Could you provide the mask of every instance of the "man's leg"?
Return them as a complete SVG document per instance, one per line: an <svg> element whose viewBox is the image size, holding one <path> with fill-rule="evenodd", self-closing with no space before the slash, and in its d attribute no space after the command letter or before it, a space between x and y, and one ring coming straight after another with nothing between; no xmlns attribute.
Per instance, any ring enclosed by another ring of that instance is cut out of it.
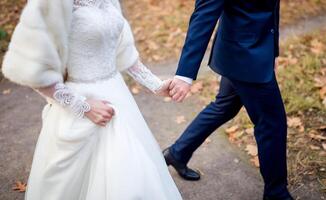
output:
<svg viewBox="0 0 326 200"><path fill-rule="evenodd" d="M222 77L220 85L220 89L215 101L211 103L203 110L199 114L187 128L178 140L170 147L170 151L174 158L180 162L186 164L190 159L193 153L205 140L210 134L223 124L233 118L239 111L242 106L242 104L239 97L236 93L229 80L223 77Z"/></svg>
<svg viewBox="0 0 326 200"><path fill-rule="evenodd" d="M258 147L260 166L260 170L265 183L265 187L264 196L273 199L282 199L290 197L287 188L287 176L286 153L287 124L285 111L278 85L275 76L269 83L249 83L231 80L231 82L247 111L251 120L255 124L254 132Z"/></svg>

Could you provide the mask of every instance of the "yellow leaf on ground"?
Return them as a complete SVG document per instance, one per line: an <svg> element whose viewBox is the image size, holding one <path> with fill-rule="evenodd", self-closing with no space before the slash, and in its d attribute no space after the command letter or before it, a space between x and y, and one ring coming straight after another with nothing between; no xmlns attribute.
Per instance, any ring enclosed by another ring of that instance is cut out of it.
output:
<svg viewBox="0 0 326 200"><path fill-rule="evenodd" d="M27 184L20 181L16 181L15 185L12 189L19 192L25 192L26 190L26 188Z"/></svg>
<svg viewBox="0 0 326 200"><path fill-rule="evenodd" d="M2 94L5 95L7 95L11 93L11 89L5 89L7 90L3 90Z"/></svg>
<svg viewBox="0 0 326 200"><path fill-rule="evenodd" d="M259 167L260 165L259 161L258 156L256 156L251 159L250 160L254 165L255 167Z"/></svg>
<svg viewBox="0 0 326 200"><path fill-rule="evenodd" d="M311 130L308 135L310 138L317 140L326 140L326 136L319 135L319 133L317 131L313 130Z"/></svg>
<svg viewBox="0 0 326 200"><path fill-rule="evenodd" d="M320 97L322 99L326 98L326 86L322 87L319 91Z"/></svg>
<svg viewBox="0 0 326 200"><path fill-rule="evenodd" d="M165 97L164 100L164 102L171 102L172 98L170 97Z"/></svg>
<svg viewBox="0 0 326 200"><path fill-rule="evenodd" d="M250 144L248 145L247 145L245 150L246 150L249 155L253 156L257 156L258 154L258 150L256 145L252 145Z"/></svg>
<svg viewBox="0 0 326 200"><path fill-rule="evenodd" d="M320 147L319 146L311 145L310 144L310 149L315 150L320 150Z"/></svg>
<svg viewBox="0 0 326 200"><path fill-rule="evenodd" d="M289 127L296 128L302 126L302 122L300 118L298 117L289 117L287 122Z"/></svg>
<svg viewBox="0 0 326 200"><path fill-rule="evenodd" d="M193 93L193 94L197 93L203 89L203 82L201 81L197 81L199 82L194 83L191 88L191 93Z"/></svg>
<svg viewBox="0 0 326 200"><path fill-rule="evenodd" d="M254 131L254 128L248 128L244 130L246 131L245 132L250 135L253 135Z"/></svg>
<svg viewBox="0 0 326 200"><path fill-rule="evenodd" d="M209 138L208 138L203 142L206 144L207 144L211 143L211 139Z"/></svg>
<svg viewBox="0 0 326 200"><path fill-rule="evenodd" d="M322 146L325 151L326 149L326 143L322 143Z"/></svg>
<svg viewBox="0 0 326 200"><path fill-rule="evenodd" d="M237 125L233 125L235 126L232 126L226 129L225 132L229 134L232 133L236 132L238 130L239 126Z"/></svg>
<svg viewBox="0 0 326 200"><path fill-rule="evenodd" d="M138 87L132 87L132 89L131 90L133 94L139 94L140 90Z"/></svg>
<svg viewBox="0 0 326 200"><path fill-rule="evenodd" d="M180 124L186 122L185 116L177 116L176 120L175 120L177 124Z"/></svg>

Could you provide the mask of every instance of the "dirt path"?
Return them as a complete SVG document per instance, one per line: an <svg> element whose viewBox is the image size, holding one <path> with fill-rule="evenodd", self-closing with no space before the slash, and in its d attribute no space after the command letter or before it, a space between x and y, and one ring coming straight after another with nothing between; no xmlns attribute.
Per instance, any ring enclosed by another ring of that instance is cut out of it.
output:
<svg viewBox="0 0 326 200"><path fill-rule="evenodd" d="M41 124L40 120L42 107L45 103L41 97L30 89L23 87L5 81L0 83L0 91L10 90L9 94L0 94L0 179L0 200L19 200L23 199L23 193L13 192L11 188L16 180L26 181L31 164L32 156L40 128ZM262 181L257 169L253 168L248 162L248 157L230 144L225 136L218 131L210 137L210 142L204 144L196 153L190 165L200 170L203 174L202 180L198 182L187 182L180 179L172 169L171 172L185 200L257 200L261 199L263 186ZM162 148L169 146L180 134L195 115L202 107L196 98L192 97L182 104L177 104L169 102L165 102L160 98L154 96L145 91L141 91L141 93L135 96L139 106L145 117L150 127ZM307 21L298 26L294 26L283 30L282 38L284 39L299 34L303 34L319 28L326 25L326 16ZM303 186L299 188L294 188L294 195L300 197L301 200L318 200L323 198L318 192L310 191L311 186ZM169 77L174 74L176 63L168 63L154 66L153 71L163 78ZM186 122L180 124L176 123L177 116L185 116ZM206 73L210 73L207 67L202 67L200 75L204 77Z"/></svg>

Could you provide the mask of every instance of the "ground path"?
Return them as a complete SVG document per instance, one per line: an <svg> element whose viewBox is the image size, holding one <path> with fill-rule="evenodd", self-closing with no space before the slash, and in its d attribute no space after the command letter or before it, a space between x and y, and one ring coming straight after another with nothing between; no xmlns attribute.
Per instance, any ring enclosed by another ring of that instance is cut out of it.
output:
<svg viewBox="0 0 326 200"><path fill-rule="evenodd" d="M3 80L0 85L0 91L10 90L9 94L0 94L0 179L0 200L19 200L23 199L23 193L12 192L11 188L15 180L19 180L26 181L30 167L33 153L36 141L41 125L40 121L42 108L45 103L43 99L37 94L30 89L13 84ZM171 172L185 200L261 200L263 184L257 169L253 168L248 161L248 157L236 148L230 144L225 136L217 132L210 137L210 142L205 143L196 153L190 164L193 167L198 169L203 173L202 180L198 182L187 182L180 179L172 169ZM179 104L164 102L162 99L149 94L145 91L142 91L135 97L153 133L163 149L174 141L198 111L202 108L195 97L190 97L184 104ZM282 30L282 38L285 39L294 35L300 35L326 26L326 16L323 16L304 21L298 25L288 28ZM318 200L322 198L319 193L309 191L310 186L303 186L299 188L294 188L294 195L300 197L301 200ZM171 62L164 64L153 66L152 70L160 76L164 78L169 77L174 73L176 64ZM186 122L179 124L176 123L177 116L185 116ZM202 67L201 77L208 73L207 67Z"/></svg>

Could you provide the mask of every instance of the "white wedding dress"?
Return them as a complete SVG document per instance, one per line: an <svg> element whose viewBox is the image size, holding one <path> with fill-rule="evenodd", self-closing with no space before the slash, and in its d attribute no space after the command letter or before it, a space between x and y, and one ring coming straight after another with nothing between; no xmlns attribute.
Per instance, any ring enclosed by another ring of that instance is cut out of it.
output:
<svg viewBox="0 0 326 200"><path fill-rule="evenodd" d="M105 128L98 126L85 117L77 117L73 112L54 101L46 106L43 111L43 126L37 143L25 198L29 200L177 200L182 199L176 186L170 175L159 147L152 135L121 75L116 68L116 50L118 45L120 33L123 27L124 19L115 6L109 1L98 3L94 0L75 0L75 6L69 43L70 53L67 69L68 78L65 85L77 93L86 97L105 100L110 102L115 111L115 115ZM141 64L136 65L127 70L130 75L150 89L156 88L161 82Z"/></svg>

